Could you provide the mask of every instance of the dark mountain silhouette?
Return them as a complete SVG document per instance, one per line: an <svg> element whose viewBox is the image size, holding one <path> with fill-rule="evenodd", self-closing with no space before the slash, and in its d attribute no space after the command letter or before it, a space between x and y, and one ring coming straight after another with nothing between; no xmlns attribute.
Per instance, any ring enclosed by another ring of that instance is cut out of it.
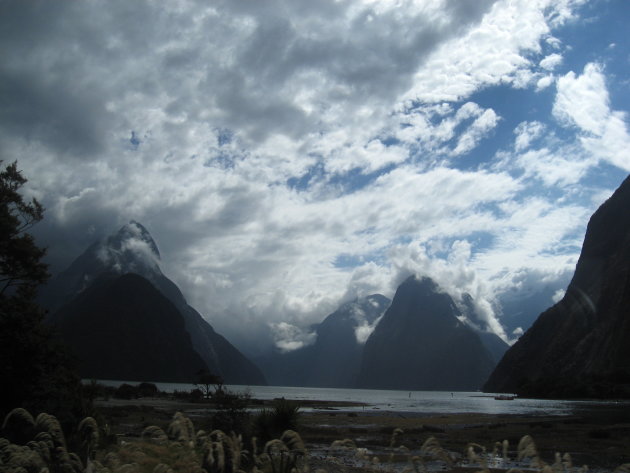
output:
<svg viewBox="0 0 630 473"><path fill-rule="evenodd" d="M364 344L364 340L358 340L357 333L361 328L369 330L388 307L390 300L384 296L376 294L344 304L314 327L317 337L313 344L285 354L277 353L265 360L261 365L269 382L276 385L326 387L351 388L356 386Z"/></svg>
<svg viewBox="0 0 630 473"><path fill-rule="evenodd" d="M458 319L462 314L450 296L439 291L438 286L429 278L418 279L413 275L399 286L391 305L366 342L359 379L359 388L426 390L476 390L480 387L494 367L492 357L483 344L478 334L469 326Z"/></svg>
<svg viewBox="0 0 630 473"><path fill-rule="evenodd" d="M485 348L486 348L491 357L494 367L500 361L509 348L509 345L495 333L482 331L478 331L476 332Z"/></svg>
<svg viewBox="0 0 630 473"><path fill-rule="evenodd" d="M78 358L80 375L85 378L150 381L191 382L199 370L206 369L206 364L194 349L182 316L173 303L168 300L146 279L136 274L104 274L51 317L51 323L57 326L61 337Z"/></svg>
<svg viewBox="0 0 630 473"><path fill-rule="evenodd" d="M498 302L502 309L503 317L502 315L501 322L508 334L513 334L515 329L520 328L525 331L532 326L540 314L552 305L553 297L558 289L565 289L568 285L572 275L562 275L558 286L555 284L540 284L538 278L535 285L527 284L527 281L512 289L503 293L498 296Z"/></svg>
<svg viewBox="0 0 630 473"><path fill-rule="evenodd" d="M178 287L160 271L160 255L157 245L145 227L137 222L133 221L123 227L115 234L91 246L66 269L50 281L40 294L40 302L52 314L79 295L103 274L122 274L131 273L140 275L146 279L177 308L183 317L194 348L204 361L211 373L222 376L225 382L231 384L249 384L253 385L266 384L264 377L258 368L206 322L200 314L188 304Z"/></svg>
<svg viewBox="0 0 630 473"><path fill-rule="evenodd" d="M484 386L486 392L513 392L522 395L541 397L630 397L630 284L630 177L628 177L615 192L593 215L588 224L584 242L574 275L562 300L539 316L535 323L507 352Z"/></svg>

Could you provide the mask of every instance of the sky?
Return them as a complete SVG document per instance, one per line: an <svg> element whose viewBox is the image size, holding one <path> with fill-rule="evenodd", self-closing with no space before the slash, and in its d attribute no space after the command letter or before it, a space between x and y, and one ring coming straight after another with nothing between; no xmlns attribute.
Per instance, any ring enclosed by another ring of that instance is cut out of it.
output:
<svg viewBox="0 0 630 473"><path fill-rule="evenodd" d="M575 269L588 219L630 172L630 43L627 32L630 4L627 0L362 0L68 1L2 0L0 8L0 160L15 161L29 181L23 192L45 204L45 218L33 230L39 244L46 247L53 274L63 269L90 244L134 218L150 231L161 251L161 270L179 285L188 300L220 332L250 354L271 345L297 347L314 339L310 327L347 301L376 292L392 297L398 284L411 274L430 276L455 297L471 293L487 328L512 341L520 332L512 316L520 296L544 293L547 306L560 298Z"/></svg>

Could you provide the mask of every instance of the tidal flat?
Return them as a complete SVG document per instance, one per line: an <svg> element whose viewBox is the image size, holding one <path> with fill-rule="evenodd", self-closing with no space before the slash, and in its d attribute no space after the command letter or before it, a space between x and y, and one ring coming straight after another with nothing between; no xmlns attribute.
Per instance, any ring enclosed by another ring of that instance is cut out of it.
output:
<svg viewBox="0 0 630 473"><path fill-rule="evenodd" d="M432 437L453 459L452 465L433 459L422 467L432 471L479 471L485 465L491 471L506 471L511 468L540 470L543 466L533 464L531 458L517 462L519 441L528 434L533 439L540 460L550 466L562 467L564 471L580 471L585 464L590 471L613 471L621 465L630 462L630 413L625 409L583 409L567 415L543 415L459 413L440 414L362 409L360 403L321 401L301 402L298 431L305 443L310 471L321 469L328 472L406 471L421 471L412 459L419 457L423 445ZM160 398L97 401L98 411L119 443L138 441L145 427L155 425L166 430L176 412L182 412L191 419L196 429L212 429L211 417L215 412L209 404ZM251 399L249 410L252 416L271 405L272 401Z"/></svg>

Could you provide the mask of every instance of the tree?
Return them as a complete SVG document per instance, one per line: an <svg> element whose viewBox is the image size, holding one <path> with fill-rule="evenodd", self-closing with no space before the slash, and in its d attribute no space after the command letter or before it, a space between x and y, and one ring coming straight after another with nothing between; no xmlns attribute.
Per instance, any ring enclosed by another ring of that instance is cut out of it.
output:
<svg viewBox="0 0 630 473"><path fill-rule="evenodd" d="M47 266L41 260L45 254L45 250L37 247L32 236L27 232L32 226L43 218L43 207L35 198L26 203L18 191L27 181L17 169L17 163L15 162L6 167L4 171L0 172L0 295L4 298L14 298L23 299L33 296L37 286L45 282L48 278Z"/></svg>
<svg viewBox="0 0 630 473"><path fill-rule="evenodd" d="M224 381L220 376L212 374L205 369L197 371L197 381L195 385L203 394L205 399L209 399L214 393L218 393L222 392L223 388Z"/></svg>
<svg viewBox="0 0 630 473"><path fill-rule="evenodd" d="M35 411L45 411L58 416L62 422L75 423L76 417L83 414L87 407L83 402L80 379L72 367L71 360L64 348L56 342L50 329L43 324L44 313L35 301L37 287L48 279L47 265L41 261L46 251L38 247L28 231L43 218L44 209L36 199L25 201L20 193L22 187L27 181L13 162L0 172L0 382L0 418L14 407L23 407Z"/></svg>

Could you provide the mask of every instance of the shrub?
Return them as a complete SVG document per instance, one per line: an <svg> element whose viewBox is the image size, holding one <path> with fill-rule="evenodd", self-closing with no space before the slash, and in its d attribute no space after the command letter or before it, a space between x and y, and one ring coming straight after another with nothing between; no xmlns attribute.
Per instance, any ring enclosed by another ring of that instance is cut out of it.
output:
<svg viewBox="0 0 630 473"><path fill-rule="evenodd" d="M115 398L128 400L138 398L138 392L137 388L129 384L123 383L115 390L114 395Z"/></svg>
<svg viewBox="0 0 630 473"><path fill-rule="evenodd" d="M154 397L158 395L159 391L156 385L152 383L146 382L141 382L137 387L139 397Z"/></svg>
<svg viewBox="0 0 630 473"><path fill-rule="evenodd" d="M250 425L250 416L247 410L250 400L251 395L248 393L238 393L232 392L226 389L222 389L216 391L212 398L212 402L215 406L217 410L212 419L213 428L221 430L225 432L235 432L248 433Z"/></svg>
<svg viewBox="0 0 630 473"><path fill-rule="evenodd" d="M284 431L288 430L299 431L300 407L298 403L281 398L273 400L272 409L262 409L255 418L253 428L254 435L264 442L268 441L274 438L278 438Z"/></svg>

